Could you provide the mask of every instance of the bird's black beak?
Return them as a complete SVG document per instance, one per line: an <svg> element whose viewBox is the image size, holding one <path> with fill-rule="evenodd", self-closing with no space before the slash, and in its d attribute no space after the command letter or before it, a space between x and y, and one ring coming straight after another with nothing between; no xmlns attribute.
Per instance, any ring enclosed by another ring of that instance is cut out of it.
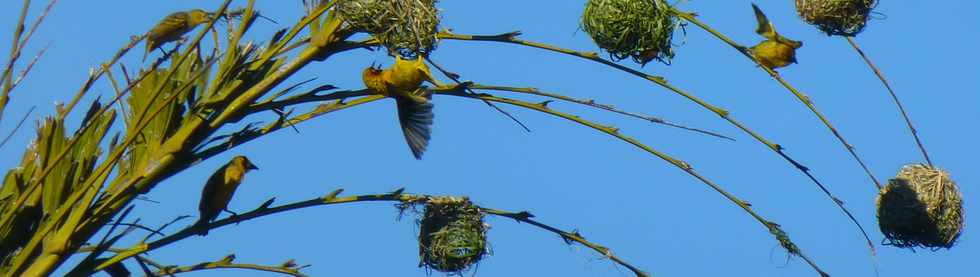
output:
<svg viewBox="0 0 980 277"><path fill-rule="evenodd" d="M250 162L247 162L246 168L250 170L258 170L259 168Z"/></svg>

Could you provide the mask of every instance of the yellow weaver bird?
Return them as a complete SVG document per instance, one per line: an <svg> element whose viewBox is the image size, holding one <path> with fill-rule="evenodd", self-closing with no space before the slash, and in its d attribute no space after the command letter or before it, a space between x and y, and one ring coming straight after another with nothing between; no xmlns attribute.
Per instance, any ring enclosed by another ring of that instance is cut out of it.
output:
<svg viewBox="0 0 980 277"><path fill-rule="evenodd" d="M397 109L399 121L406 141L416 159L421 159L422 155L426 149L431 135L431 126L433 122L433 104L429 101L430 94L420 87L423 81L427 81L437 86L441 85L433 76L421 56L414 60L405 60L397 55L395 64L390 68L382 70L373 66L365 68L361 76L366 87L375 93L396 99Z"/></svg>
<svg viewBox="0 0 980 277"><path fill-rule="evenodd" d="M149 53L154 49L158 48L168 42L175 41L181 39L183 35L192 30L197 26L201 24L209 21L211 17L209 13L199 9L195 9L188 11L183 11L175 12L167 16L155 25L146 35L146 50L144 56L144 61Z"/></svg>
<svg viewBox="0 0 980 277"><path fill-rule="evenodd" d="M204 225L214 220L223 210L233 214L227 207L237 188L243 180L246 172L259 169L244 156L236 156L227 164L223 166L210 176L203 189L199 205L200 217L198 221L195 225ZM205 228L201 235L207 235L208 231Z"/></svg>
<svg viewBox="0 0 980 277"><path fill-rule="evenodd" d="M802 46L802 42L789 39L778 34L774 26L768 19L764 13L754 4L752 4L758 24L756 32L767 39L750 48L752 55L763 65L771 69L784 67L792 63L796 63L795 51Z"/></svg>

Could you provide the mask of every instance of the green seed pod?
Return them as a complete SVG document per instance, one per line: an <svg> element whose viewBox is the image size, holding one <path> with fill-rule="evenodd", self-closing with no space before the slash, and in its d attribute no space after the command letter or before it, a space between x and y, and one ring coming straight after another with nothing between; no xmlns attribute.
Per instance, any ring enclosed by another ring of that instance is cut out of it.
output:
<svg viewBox="0 0 980 277"><path fill-rule="evenodd" d="M348 25L356 31L370 33L376 38L392 53L397 53L409 58L413 58L420 54L428 53L436 47L438 27L440 20L435 4L438 0L349 0L337 2L337 10Z"/></svg>
<svg viewBox="0 0 980 277"><path fill-rule="evenodd" d="M951 248L959 236L964 225L962 198L957 186L946 171L921 164L912 164L903 167L895 178L891 179L886 187L880 191L876 202L879 227L891 245L903 248L919 247L930 248Z"/></svg>
<svg viewBox="0 0 980 277"><path fill-rule="evenodd" d="M877 0L795 0L798 15L806 22L815 26L828 35L854 36L861 32L865 26L872 10L877 4Z"/></svg>
<svg viewBox="0 0 980 277"><path fill-rule="evenodd" d="M644 64L654 59L668 65L675 54L672 48L672 38L675 28L679 23L678 19L670 12L671 7L663 0L588 0L581 21L581 25L584 31L589 34L595 43L601 48L607 51L613 59L618 61L630 57L637 63Z"/></svg>
<svg viewBox="0 0 980 277"><path fill-rule="evenodd" d="M467 269L483 258L487 253L487 243L486 234L488 227L483 221L483 214L466 198L444 197L434 197L427 201L424 214L420 222L419 246L420 256L420 265L442 272L458 273Z"/></svg>

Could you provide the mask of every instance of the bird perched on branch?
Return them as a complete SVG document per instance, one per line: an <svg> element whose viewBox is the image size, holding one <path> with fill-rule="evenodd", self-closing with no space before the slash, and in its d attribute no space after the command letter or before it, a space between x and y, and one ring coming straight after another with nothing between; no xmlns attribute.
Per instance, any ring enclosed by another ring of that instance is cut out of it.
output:
<svg viewBox="0 0 980 277"><path fill-rule="evenodd" d="M414 60L405 60L400 57L396 56L395 64L390 68L382 70L373 65L365 69L362 74L363 81L368 89L378 94L396 99L399 122L406 140L415 158L420 160L430 139L433 120L432 105L429 92L420 88L423 81L427 81L437 86L441 85L433 76L421 57Z"/></svg>
<svg viewBox="0 0 980 277"><path fill-rule="evenodd" d="M802 42L789 39L778 34L774 26L768 19L764 13L754 4L752 5L758 24L756 32L767 39L750 48L751 54L757 59L759 63L771 69L784 67L792 63L796 63L795 51L802 46Z"/></svg>
<svg viewBox="0 0 980 277"><path fill-rule="evenodd" d="M227 164L223 166L211 175L204 186L199 206L200 217L196 225L200 226L208 223L215 219L223 210L233 214L227 207L237 188L243 180L246 173L250 170L255 170L259 169L244 156L236 156ZM205 228L200 235L207 235L208 232Z"/></svg>
<svg viewBox="0 0 980 277"><path fill-rule="evenodd" d="M144 61L149 53L154 49L158 48L168 42L175 41L181 39L183 35L192 30L200 24L208 22L211 18L211 14L199 9L187 11L180 11L172 13L157 23L150 31L146 33L146 50L144 56Z"/></svg>

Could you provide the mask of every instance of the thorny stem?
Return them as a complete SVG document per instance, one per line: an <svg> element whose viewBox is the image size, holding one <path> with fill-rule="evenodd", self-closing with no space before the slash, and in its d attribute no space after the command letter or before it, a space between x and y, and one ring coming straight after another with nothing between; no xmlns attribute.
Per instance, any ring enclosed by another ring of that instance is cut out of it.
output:
<svg viewBox="0 0 980 277"><path fill-rule="evenodd" d="M206 262L185 266L165 266L153 274L153 276L169 276L182 273L205 270L220 269L242 269L278 273L291 276L300 277L308 276L298 270L302 267L272 266L253 264L233 263L234 255L229 255L229 256L221 260L210 262Z"/></svg>
<svg viewBox="0 0 980 277"><path fill-rule="evenodd" d="M808 107L811 111L833 134L841 143L858 163L873 182L879 190L883 187L864 162L857 154L853 147L829 121L823 114L819 112L809 97L800 92L786 81L774 70L760 63L749 51L747 47L740 45L724 35L697 19L695 14L681 11L672 8L671 12L683 19L699 27L708 32L732 47L754 62L774 79L797 97L799 101Z"/></svg>
<svg viewBox="0 0 980 277"><path fill-rule="evenodd" d="M443 31L437 35L442 39L446 39L470 41L484 41L508 43L541 49L574 56L600 63L655 83L673 92L686 98L711 111L745 132L781 157L805 175L846 214L862 233L873 255L875 254L874 246L868 234L852 214L843 206L843 202L835 196L810 172L808 168L789 156L781 145L772 142L758 134L730 116L727 110L712 105L670 84L664 78L646 74L601 58L594 52L581 52L542 43L523 40L516 38L522 33L518 32L512 32L495 35L461 35Z"/></svg>
<svg viewBox="0 0 980 277"><path fill-rule="evenodd" d="M113 249L117 254L98 266L95 270L99 270L132 257L137 257L147 252L187 238L205 230L212 230L226 225L237 224L252 219L288 211L311 207L360 202L388 202L419 203L427 201L434 196L419 194L411 194L403 193L404 189L399 189L393 192L384 194L371 194L340 197L339 195L344 189L337 189L322 197L278 206L270 207L274 199L267 201L254 210L225 218L203 225L190 225L184 229L171 235L149 243L140 244L127 249ZM616 256L606 247L589 241L576 232L569 232L558 229L531 219L532 215L527 212L514 213L483 207L477 208L489 214L511 218L559 234L563 239L578 242L609 258L615 262L628 268L639 277L648 277L649 275L626 261ZM81 252L91 248L84 248Z"/></svg>
<svg viewBox="0 0 980 277"><path fill-rule="evenodd" d="M882 82L897 106L907 125L909 130L924 158L931 168L933 164L918 134L917 130L914 126L903 105L894 91L890 84L879 69L859 46L853 38L849 36L844 36L849 43L868 65L874 73Z"/></svg>

